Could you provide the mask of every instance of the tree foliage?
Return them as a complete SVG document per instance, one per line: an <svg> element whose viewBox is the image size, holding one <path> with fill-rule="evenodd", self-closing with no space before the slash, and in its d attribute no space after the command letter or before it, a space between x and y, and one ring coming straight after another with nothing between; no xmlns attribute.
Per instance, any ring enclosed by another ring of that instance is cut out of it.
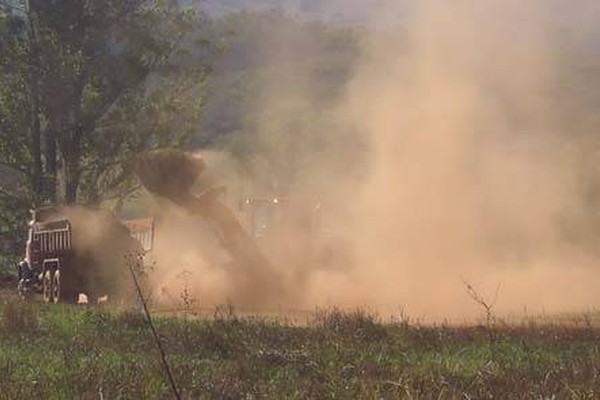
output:
<svg viewBox="0 0 600 400"><path fill-rule="evenodd" d="M29 9L7 8L0 18L0 184L0 207L10 204L25 212L28 206L46 203L98 203L107 198L121 198L129 193L134 185L128 161L135 153L158 146L185 146L198 123L203 103L203 83L207 70L206 60L212 49L204 38L202 14L178 7L177 1L155 0L30 0Z"/></svg>

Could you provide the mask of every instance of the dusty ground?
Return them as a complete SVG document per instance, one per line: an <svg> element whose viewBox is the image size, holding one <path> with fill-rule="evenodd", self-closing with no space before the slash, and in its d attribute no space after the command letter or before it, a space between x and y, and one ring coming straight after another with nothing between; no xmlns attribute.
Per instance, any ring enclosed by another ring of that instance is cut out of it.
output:
<svg viewBox="0 0 600 400"><path fill-rule="evenodd" d="M152 315L161 318L178 318L184 320L211 320L230 317L234 315L241 318L258 318L296 326L306 326L312 324L316 315L323 311L318 309L298 309L278 307L266 308L257 308L234 304L226 304L201 306L197 304L187 304L183 301L170 304L154 304L151 299L149 305ZM572 313L501 317L494 320L499 325L518 325L530 323L553 324L578 327L585 326L600 328L600 312L574 312ZM17 299L16 287L17 283L15 276L0 276L0 304ZM396 323L404 320L405 316L399 316L388 315L388 319L380 322L391 323ZM483 314L481 318L475 318L470 325L486 324ZM42 305L41 295L35 295L31 303ZM78 304L87 304L87 297L81 293ZM106 309L106 297L102 297L99 304L102 309ZM457 326L464 325L465 320L455 321ZM451 320L444 323L454 325ZM346 310L350 312L357 310Z"/></svg>

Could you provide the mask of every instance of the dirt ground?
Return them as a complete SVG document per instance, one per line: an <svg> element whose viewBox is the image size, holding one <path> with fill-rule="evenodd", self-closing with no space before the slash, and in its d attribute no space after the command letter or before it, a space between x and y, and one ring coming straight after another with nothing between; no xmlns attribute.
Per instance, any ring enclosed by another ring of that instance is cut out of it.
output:
<svg viewBox="0 0 600 400"><path fill-rule="evenodd" d="M174 304L170 306L149 303L153 315L163 317L177 317L183 319L205 319L226 318L232 316L239 318L256 318L282 322L298 326L305 326L310 324L319 313L319 309L293 309L276 307L270 308L255 308L229 304L207 306ZM595 312L587 313L570 313L546 315L515 316L508 318L503 318L498 321L501 325L521 325L525 323L551 323L566 326L587 326L600 327L600 314ZM18 299L16 287L18 283L15 276L0 276L0 303ZM84 295L80 295L79 304L87 304L87 299ZM32 302L42 302L41 295L36 295ZM105 302L107 298L101 298L100 305ZM479 321L472 321L475 325Z"/></svg>

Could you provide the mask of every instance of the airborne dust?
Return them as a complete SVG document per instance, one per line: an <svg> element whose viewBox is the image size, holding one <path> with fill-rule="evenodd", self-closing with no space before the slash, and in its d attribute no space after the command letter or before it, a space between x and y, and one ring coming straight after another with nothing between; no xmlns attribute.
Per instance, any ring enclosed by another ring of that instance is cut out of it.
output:
<svg viewBox="0 0 600 400"><path fill-rule="evenodd" d="M600 267L594 248L596 243L589 221L593 208L583 200L576 140L562 119L557 92L562 74L556 24L582 30L582 18L561 19L561 2L504 0L472 1L423 0L381 8L372 14L375 21L402 14L401 29L387 24L364 39L343 91L333 101L333 114L308 126L286 123L290 116L320 107L317 85L297 62L286 63L286 75L295 79L272 79L252 105L261 116L253 138L257 151L270 152L280 169L289 168L287 196L322 199L329 229L345 243L352 260L314 267L298 260L305 254L301 232L288 238L285 255L279 254L274 262L287 295L269 299L269 305L310 309L316 306L365 307L386 314L401 312L428 320L480 317L482 310L467 294L467 282L488 302L495 300L496 315L536 314L586 310L596 306ZM204 306L227 302L253 304L252 298L239 299L234 276L245 272L230 268L215 267L216 261L227 264L227 257L184 211L160 202L164 216L163 245L156 255L159 266L157 299L178 299L184 287L197 304ZM265 191L260 178L229 161L231 155L208 154L208 165L228 176L238 176L238 183L229 184L233 197ZM316 44L288 32L264 44L264 62L309 54ZM600 13L593 2L580 2L578 16ZM330 145L321 153L302 141L317 137ZM262 295L270 288L259 285L253 290Z"/></svg>

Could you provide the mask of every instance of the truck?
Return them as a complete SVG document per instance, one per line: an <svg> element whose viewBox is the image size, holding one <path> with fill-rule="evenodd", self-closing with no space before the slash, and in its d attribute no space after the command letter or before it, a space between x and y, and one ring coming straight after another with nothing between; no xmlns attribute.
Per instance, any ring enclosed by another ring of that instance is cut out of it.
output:
<svg viewBox="0 0 600 400"><path fill-rule="evenodd" d="M145 254L153 250L156 233L156 219L153 217L146 217L148 218L130 219L121 221L129 230L131 236L139 242Z"/></svg>
<svg viewBox="0 0 600 400"><path fill-rule="evenodd" d="M353 265L353 256L350 244L333 229L331 221L328 221L327 208L321 199L310 197L274 195L254 195L246 196L240 204L240 211L241 219L246 229L270 257L280 263L295 264L299 267L347 268Z"/></svg>
<svg viewBox="0 0 600 400"><path fill-rule="evenodd" d="M127 301L135 294L135 288L132 284L131 271L139 272L144 251L142 244L130 234L129 229L108 211L89 207L76 206L72 207L48 207L31 210L31 217L25 251L25 258L18 266L18 292L23 298L40 292L45 302L52 303L64 302L77 304L80 294L85 294L89 303L96 303L100 297L107 296L108 300Z"/></svg>

